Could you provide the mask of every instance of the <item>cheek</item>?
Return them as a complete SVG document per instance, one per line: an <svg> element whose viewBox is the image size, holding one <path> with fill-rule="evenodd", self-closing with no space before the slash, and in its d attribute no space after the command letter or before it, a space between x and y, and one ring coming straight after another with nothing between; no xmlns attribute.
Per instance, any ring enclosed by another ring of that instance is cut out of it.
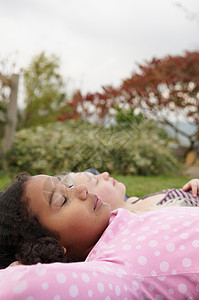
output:
<svg viewBox="0 0 199 300"><path fill-rule="evenodd" d="M104 184L103 187L99 187L98 190L98 196L102 198L103 201L111 205L117 202L123 201L124 195L124 194L120 188L119 187L115 187L109 184Z"/></svg>

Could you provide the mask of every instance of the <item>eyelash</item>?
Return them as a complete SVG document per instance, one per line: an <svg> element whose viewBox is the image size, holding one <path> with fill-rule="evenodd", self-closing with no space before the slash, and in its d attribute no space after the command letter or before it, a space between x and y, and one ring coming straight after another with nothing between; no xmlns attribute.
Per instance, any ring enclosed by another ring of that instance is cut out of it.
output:
<svg viewBox="0 0 199 300"><path fill-rule="evenodd" d="M68 200L68 198L66 197L64 197L64 203L63 201L62 206L66 204ZM70 188L74 187L73 183L72 185L68 186L68 188Z"/></svg>
<svg viewBox="0 0 199 300"><path fill-rule="evenodd" d="M67 197L64 197L64 203L63 201L62 206L66 204L68 200Z"/></svg>

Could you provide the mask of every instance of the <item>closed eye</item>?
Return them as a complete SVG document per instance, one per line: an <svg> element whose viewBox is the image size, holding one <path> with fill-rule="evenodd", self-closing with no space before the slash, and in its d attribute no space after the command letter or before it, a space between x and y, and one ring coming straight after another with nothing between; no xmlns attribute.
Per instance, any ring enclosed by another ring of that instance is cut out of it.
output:
<svg viewBox="0 0 199 300"><path fill-rule="evenodd" d="M61 206L62 206L66 204L68 200L67 197L64 197L64 200Z"/></svg>

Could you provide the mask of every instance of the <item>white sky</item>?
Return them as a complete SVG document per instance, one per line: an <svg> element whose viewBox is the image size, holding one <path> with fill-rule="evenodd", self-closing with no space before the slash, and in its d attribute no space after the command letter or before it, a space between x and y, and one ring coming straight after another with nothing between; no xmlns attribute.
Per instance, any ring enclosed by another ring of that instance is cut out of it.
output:
<svg viewBox="0 0 199 300"><path fill-rule="evenodd" d="M53 53L59 56L61 61L61 71L68 85L68 89L80 88L83 93L99 91L101 86L111 84L116 85L120 84L121 80L128 77L136 68L136 62L143 63L145 59L149 60L154 56L160 58L169 54L174 55L183 54L184 50L199 50L199 0L193 0L90 0L0 0L0 59L13 56L17 52L15 56L19 68L27 66L33 56L44 50L48 55ZM176 6L177 1L182 7Z"/></svg>

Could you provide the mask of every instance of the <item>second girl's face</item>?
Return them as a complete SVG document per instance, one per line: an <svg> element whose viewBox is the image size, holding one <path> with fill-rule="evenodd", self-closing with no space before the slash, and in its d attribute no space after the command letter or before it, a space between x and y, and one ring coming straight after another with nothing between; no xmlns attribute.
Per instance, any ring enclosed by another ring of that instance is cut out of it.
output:
<svg viewBox="0 0 199 300"><path fill-rule="evenodd" d="M113 210L123 206L126 189L124 184L110 177L108 172L106 172L96 175L91 174L93 173L85 172L80 172L78 173L70 173L66 176L71 176L76 186L83 184L87 187L88 191L91 193L97 194L103 201L107 203L111 206L111 210Z"/></svg>
<svg viewBox="0 0 199 300"><path fill-rule="evenodd" d="M91 249L99 239L101 235L108 225L110 214L110 206L102 201L100 198L93 194L89 194L87 188L82 185L75 188L70 188L58 178L44 175L38 175L30 178L26 184L25 193L28 202L29 208L33 214L37 215L41 224L51 232L59 236L59 243L69 251L75 255L80 255L84 256L88 254Z"/></svg>

